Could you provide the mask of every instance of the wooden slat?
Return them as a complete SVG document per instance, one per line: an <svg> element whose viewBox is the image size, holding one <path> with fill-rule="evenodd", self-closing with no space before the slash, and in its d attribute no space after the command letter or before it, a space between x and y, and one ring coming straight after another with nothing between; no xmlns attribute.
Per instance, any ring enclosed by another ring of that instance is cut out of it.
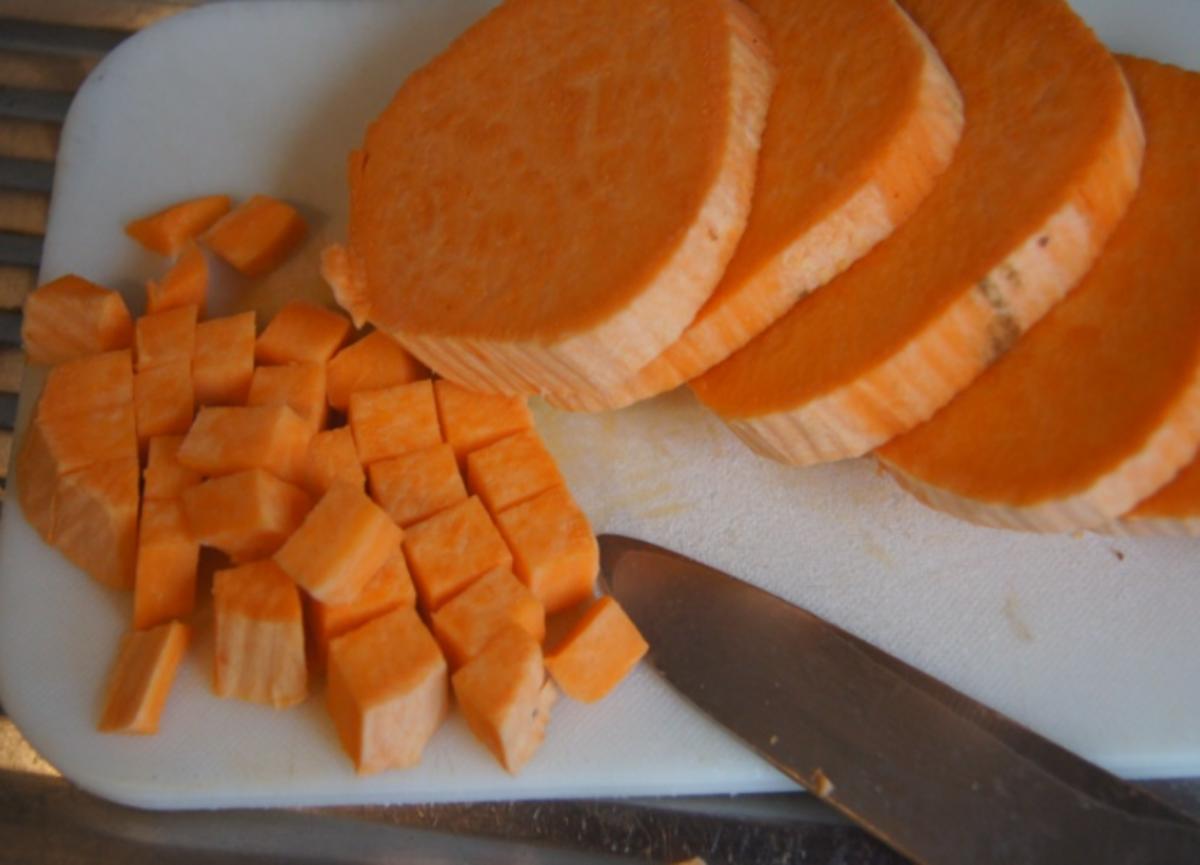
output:
<svg viewBox="0 0 1200 865"><path fill-rule="evenodd" d="M7 189L0 189L0 231L12 231L30 234L44 234L48 212L49 200L48 194Z"/></svg>
<svg viewBox="0 0 1200 865"><path fill-rule="evenodd" d="M13 438L13 434L11 430L0 430L0 478L7 479L7 472L11 453Z"/></svg>
<svg viewBox="0 0 1200 865"><path fill-rule="evenodd" d="M4 17L75 26L100 27L135 31L195 4L186 0L7 0L3 5Z"/></svg>
<svg viewBox="0 0 1200 865"><path fill-rule="evenodd" d="M23 304L25 298L36 286L36 272L34 268L12 265L0 264L0 310L12 310L19 309Z"/></svg>
<svg viewBox="0 0 1200 865"><path fill-rule="evenodd" d="M59 123L13 118L0 119L0 157L49 161L54 161L58 149L61 127Z"/></svg>
<svg viewBox="0 0 1200 865"><path fill-rule="evenodd" d="M74 92L98 62L98 57L81 55L58 55L10 50L0 50L0 86L15 87L66 92Z"/></svg>
<svg viewBox="0 0 1200 865"><path fill-rule="evenodd" d="M0 392L15 393L19 391L21 379L24 368L24 352L14 347L0 350Z"/></svg>

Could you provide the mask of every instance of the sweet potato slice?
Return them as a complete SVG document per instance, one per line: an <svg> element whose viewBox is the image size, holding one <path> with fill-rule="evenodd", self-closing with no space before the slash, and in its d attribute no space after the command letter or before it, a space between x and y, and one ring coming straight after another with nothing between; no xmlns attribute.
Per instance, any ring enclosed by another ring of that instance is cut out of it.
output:
<svg viewBox="0 0 1200 865"><path fill-rule="evenodd" d="M357 454L352 433L349 427L340 427L335 429L318 432L311 438L306 459L305 486L314 495L321 496L337 481L349 483L361 489L365 485L366 476Z"/></svg>
<svg viewBox="0 0 1200 865"><path fill-rule="evenodd" d="M421 603L430 611L435 611L456 594L492 569L512 567L512 556L497 529L478 498L472 497L406 529L404 548Z"/></svg>
<svg viewBox="0 0 1200 865"><path fill-rule="evenodd" d="M430 447L440 443L441 437L432 384L428 379L378 390L357 392L350 396L349 420L361 462L366 465L379 460Z"/></svg>
<svg viewBox="0 0 1200 865"><path fill-rule="evenodd" d="M929 418L1003 353L1088 270L1137 188L1143 138L1135 107L1116 62L1065 2L1014 4L1001 0L949 5L942 0L902 0L901 4L930 37L962 92L968 115L955 157L917 213L855 266L803 300L748 345L692 383L697 395L757 452L799 465L861 455Z"/></svg>
<svg viewBox="0 0 1200 865"><path fill-rule="evenodd" d="M399 607L414 607L416 600L415 589L403 553L398 547L379 570L367 580L354 600L343 604L326 604L311 598L307 598L310 654L316 667L324 667L331 640Z"/></svg>
<svg viewBox="0 0 1200 865"><path fill-rule="evenodd" d="M351 331L351 324L344 316L330 309L303 301L292 301L283 307L268 324L256 342L255 355L256 362L263 365L295 363L325 364L330 360L347 339Z"/></svg>
<svg viewBox="0 0 1200 865"><path fill-rule="evenodd" d="M255 195L217 221L205 235L204 241L208 248L246 276L260 276L274 269L303 241L307 233L307 225L296 209L284 202L266 195Z"/></svg>
<svg viewBox="0 0 1200 865"><path fill-rule="evenodd" d="M268 560L245 564L235 568L216 572L213 582L215 646L213 687L217 696L237 698L283 708L300 703L307 695L307 673L300 592L290 578L272 562Z"/></svg>
<svg viewBox="0 0 1200 865"><path fill-rule="evenodd" d="M199 544L192 536L182 501L176 499L144 501L139 524L134 594L133 627L140 630L151 628L175 619L184 619L192 613L195 602Z"/></svg>
<svg viewBox="0 0 1200 865"><path fill-rule="evenodd" d="M185 357L150 368L139 370L134 377L134 403L139 447L144 451L152 437L187 433L191 425L195 410L195 402L192 381L190 357Z"/></svg>
<svg viewBox="0 0 1200 865"><path fill-rule="evenodd" d="M133 322L122 296L71 273L38 287L25 299L21 330L21 339L29 363L56 364L93 354L131 347L133 339Z"/></svg>
<svg viewBox="0 0 1200 865"><path fill-rule="evenodd" d="M1172 479L1200 447L1200 245L1200 190L1181 179L1200 177L1200 75L1138 59L1121 61L1138 103L1147 139L1139 192L1092 269L1078 286L1011 350L928 422L880 449L879 456L901 484L931 506L982 524L1042 531L1067 531L1107 524Z"/></svg>
<svg viewBox="0 0 1200 865"><path fill-rule="evenodd" d="M36 416L40 418L61 417L79 413L131 404L134 399L132 353L127 349L83 357L56 365L49 372L36 408Z"/></svg>
<svg viewBox="0 0 1200 865"><path fill-rule="evenodd" d="M208 263L202 251L196 246L190 246L160 280L146 282L147 313L155 313L181 307L194 306L203 314L206 304L209 279Z"/></svg>
<svg viewBox="0 0 1200 865"><path fill-rule="evenodd" d="M230 316L217 318L198 323L195 332L195 345L193 359L193 382L196 400L199 405L243 405L247 397L254 370L254 357L256 333L255 313L250 311Z"/></svg>
<svg viewBox="0 0 1200 865"><path fill-rule="evenodd" d="M592 596L599 565L597 543L586 517L565 487L558 486L550 489L524 502L497 514L496 523L513 556L515 573L542 603L548 615L573 606Z"/></svg>
<svg viewBox="0 0 1200 865"><path fill-rule="evenodd" d="M1200 456L1182 470L1172 481L1121 518L1116 527L1120 531L1136 535L1157 535L1200 536Z"/></svg>
<svg viewBox="0 0 1200 865"><path fill-rule="evenodd" d="M467 493L451 448L447 443L372 463L367 470L372 498L386 511L392 520L402 527L408 527L466 499Z"/></svg>
<svg viewBox="0 0 1200 865"><path fill-rule="evenodd" d="M309 595L325 603L348 603L354 601L367 581L382 567L401 543L402 532L359 486L337 482L333 484L305 518L301 525L275 554L274 559Z"/></svg>
<svg viewBox="0 0 1200 865"><path fill-rule="evenodd" d="M766 27L778 73L762 141L750 220L722 280L679 339L627 381L611 389L594 388L547 396L551 405L588 411L615 408L668 390L696 376L748 342L806 294L847 268L909 217L948 164L961 133L964 112L958 90L931 44L892 0L829 0L797 3L792 0L750 0ZM857 109L846 112L847 98L854 98Z"/></svg>
<svg viewBox="0 0 1200 865"><path fill-rule="evenodd" d="M516 624L540 644L545 635L545 611L540 601L506 568L498 568L480 578L433 613L431 617L432 629L452 669L457 669L480 653L491 639L507 625Z"/></svg>
<svg viewBox="0 0 1200 865"><path fill-rule="evenodd" d="M533 426L533 418L524 397L477 393L447 380L441 379L433 382L439 419L445 440L452 446L461 466L465 466L466 455L495 441Z"/></svg>
<svg viewBox="0 0 1200 865"><path fill-rule="evenodd" d="M143 499L147 501L178 498L187 489L200 483L204 479L200 473L186 467L178 462L177 455L179 448L183 441L183 436L160 436L149 439L147 464L143 472Z"/></svg>
<svg viewBox="0 0 1200 865"><path fill-rule="evenodd" d="M398 608L332 641L329 653L326 704L342 744L361 775L392 768L402 768L418 763L425 746L449 712L449 690L446 664L434 640L413 608Z"/></svg>
<svg viewBox="0 0 1200 865"><path fill-rule="evenodd" d="M54 509L53 544L72 562L98 581L109 587L128 590L134 587L137 545L139 465L135 456L91 464L58 479Z"/></svg>
<svg viewBox="0 0 1200 865"><path fill-rule="evenodd" d="M340 350L329 362L327 372L328 399L330 406L341 411L348 411L350 395L358 391L375 390L412 382L427 377L428 371L394 340L382 332L373 331L355 343Z"/></svg>
<svg viewBox="0 0 1200 865"><path fill-rule="evenodd" d="M515 775L527 764L542 743L549 720L550 710L557 697L554 687L546 678L541 648L538 642L523 629L510 624L497 634L478 655L452 676L455 697L472 732L493 754L505 769Z"/></svg>
<svg viewBox="0 0 1200 865"><path fill-rule="evenodd" d="M288 406L209 407L201 408L177 453L178 462L207 476L216 476L263 467L285 481L303 484L309 443L312 437L310 426Z"/></svg>
<svg viewBox="0 0 1200 865"><path fill-rule="evenodd" d="M648 645L634 624L612 596L604 596L593 604L563 639L546 657L546 668L563 693L574 699L586 702L595 702L605 697L619 684L648 650Z"/></svg>
<svg viewBox="0 0 1200 865"><path fill-rule="evenodd" d="M152 734L156 732L179 665L185 653L190 637L189 627L177 621L165 623L148 630L136 630L126 633L122 638L114 664L110 672L97 729L102 732L138 734Z"/></svg>
<svg viewBox="0 0 1200 865"><path fill-rule="evenodd" d="M263 366L255 369L246 405L288 405L307 423L314 434L325 427L327 415L326 388L326 374L324 365L312 363L298 363L279 366Z"/></svg>
<svg viewBox="0 0 1200 865"><path fill-rule="evenodd" d="M313 506L313 500L300 488L280 480L266 471L259 469L245 471L209 480L183 491L182 498L192 536L200 543L223 551L236 561L248 561L271 555L290 537Z"/></svg>
<svg viewBox="0 0 1200 865"><path fill-rule="evenodd" d="M479 496L492 515L565 482L553 458L535 431L530 429L500 440L467 456L467 481L472 492Z"/></svg>
<svg viewBox="0 0 1200 865"><path fill-rule="evenodd" d="M184 201L144 217L132 221L125 226L125 233L147 249L165 256L175 256L192 240L199 236L230 210L231 198L226 195L211 195Z"/></svg>
<svg viewBox="0 0 1200 865"><path fill-rule="evenodd" d="M141 371L179 360L191 361L194 353L196 324L198 319L198 306L188 305L145 315L136 320L135 327L135 369Z"/></svg>
<svg viewBox="0 0 1200 865"><path fill-rule="evenodd" d="M544 0L503 5L463 34L441 57L407 80L372 126L351 169L350 248L364 266L369 318L433 369L476 390L534 393L624 381L675 341L713 290L743 230L749 209L759 141L774 78L764 34L754 13L734 0L678 0L618 7L600 0L565 3ZM526 51L531 39L554 50Z"/></svg>

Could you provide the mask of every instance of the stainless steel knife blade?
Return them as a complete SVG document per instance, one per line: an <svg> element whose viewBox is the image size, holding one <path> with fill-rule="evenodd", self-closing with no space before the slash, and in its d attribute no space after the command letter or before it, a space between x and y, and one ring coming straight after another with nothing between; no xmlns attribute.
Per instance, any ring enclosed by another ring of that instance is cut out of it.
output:
<svg viewBox="0 0 1200 865"><path fill-rule="evenodd" d="M614 535L600 536L601 577L650 643L650 662L673 686L785 773L905 855L927 864L970 863L977 865L1196 863L1200 862L1200 822L811 613L725 573L653 544Z"/></svg>

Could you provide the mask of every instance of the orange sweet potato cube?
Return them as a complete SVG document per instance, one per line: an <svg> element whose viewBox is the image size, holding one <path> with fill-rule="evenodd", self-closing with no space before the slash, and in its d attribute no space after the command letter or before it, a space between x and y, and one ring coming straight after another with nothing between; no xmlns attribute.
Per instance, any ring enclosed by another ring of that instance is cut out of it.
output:
<svg viewBox="0 0 1200 865"><path fill-rule="evenodd" d="M598 546L587 519L564 486L553 488L496 515L496 523L513 555L515 573L543 603L548 615L568 608L592 596L598 568Z"/></svg>
<svg viewBox="0 0 1200 865"><path fill-rule="evenodd" d="M408 383L427 377L429 372L391 337L379 331L372 331L357 342L340 350L329 362L327 387L330 406L343 412L348 410L350 397L354 392L380 389Z"/></svg>
<svg viewBox="0 0 1200 865"><path fill-rule="evenodd" d="M327 707L343 746L361 775L417 764L425 746L449 712L449 690L446 664L436 643L413 608L403 606L333 640L329 649L326 700Z"/></svg>
<svg viewBox="0 0 1200 865"><path fill-rule="evenodd" d="M312 500L304 490L283 481L263 469L253 469L205 481L184 491L182 499L192 537L200 543L223 551L236 561L247 561L268 556L275 552L301 523L312 507Z"/></svg>
<svg viewBox="0 0 1200 865"><path fill-rule="evenodd" d="M132 356L129 348L85 357L55 365L50 370L36 408L36 416L40 418L61 417L90 411L131 404L134 398Z"/></svg>
<svg viewBox="0 0 1200 865"><path fill-rule="evenodd" d="M303 701L307 695L307 675L301 595L292 580L268 559L216 572L213 582L215 647L213 687L216 694L284 708Z"/></svg>
<svg viewBox="0 0 1200 865"><path fill-rule="evenodd" d="M179 448L183 441L183 435L153 437L149 440L147 464L143 472L143 500L148 501L179 498L185 490L198 484L203 480L203 476L198 472L184 466L178 462L177 455Z"/></svg>
<svg viewBox="0 0 1200 865"><path fill-rule="evenodd" d="M309 425L287 406L207 407L200 408L177 453L178 460L185 466L211 477L257 468L267 469L281 479L298 484L303 483L307 458L307 451L312 435Z"/></svg>
<svg viewBox="0 0 1200 865"><path fill-rule="evenodd" d="M133 340L133 321L121 295L75 275L67 275L40 286L25 299L20 337L29 363L56 364L94 354L130 347Z"/></svg>
<svg viewBox="0 0 1200 865"><path fill-rule="evenodd" d="M382 566L364 585L354 600L344 604L326 604L311 598L307 598L309 633L309 645L315 666L323 667L331 640L399 607L411 607L415 605L415 590L402 552L398 547Z"/></svg>
<svg viewBox="0 0 1200 865"><path fill-rule="evenodd" d="M147 630L136 630L126 633L123 637L106 686L102 709L97 727L100 732L135 734L152 734L158 731L160 719L178 668L188 645L190 634L188 627L180 622L168 622Z"/></svg>
<svg viewBox="0 0 1200 865"><path fill-rule="evenodd" d="M323 496L305 518L300 526L274 555L274 560L311 596L324 603L339 604L353 602L369 579L383 566L401 542L402 532L359 486L336 482Z"/></svg>
<svg viewBox="0 0 1200 865"><path fill-rule="evenodd" d="M134 379L134 400L137 434L140 448L144 450L152 437L186 433L192 424L195 408L190 359L183 358L137 372Z"/></svg>
<svg viewBox="0 0 1200 865"><path fill-rule="evenodd" d="M496 634L509 624L517 624L540 643L545 635L545 613L541 602L508 569L500 568L486 574L438 609L431 617L432 629L453 670L460 667L478 654Z"/></svg>
<svg viewBox="0 0 1200 865"><path fill-rule="evenodd" d="M190 615L194 607L199 553L199 544L192 537L182 502L175 500L150 500L143 502L139 526L134 591L133 625L135 629L147 629L174 619L183 619Z"/></svg>
<svg viewBox="0 0 1200 865"><path fill-rule="evenodd" d="M427 610L435 611L456 594L489 571L512 566L512 557L501 536L478 498L471 497L407 529L404 539L404 548L420 600Z"/></svg>
<svg viewBox="0 0 1200 865"><path fill-rule="evenodd" d="M146 287L147 313L156 313L172 309L191 306L196 307L202 315L206 305L209 277L208 261L201 250L194 245L187 248L179 258L159 281L149 280Z"/></svg>
<svg viewBox="0 0 1200 865"><path fill-rule="evenodd" d="M546 667L562 691L574 699L586 702L598 701L611 692L647 652L648 645L634 624L613 597L605 596L594 603L557 646L546 657Z"/></svg>
<svg viewBox="0 0 1200 865"><path fill-rule="evenodd" d="M194 304L148 314L141 317L135 322L135 369L139 371L149 369L174 361L191 361L194 351L198 309Z"/></svg>
<svg viewBox="0 0 1200 865"><path fill-rule="evenodd" d="M192 240L200 235L231 209L231 198L226 195L211 195L184 201L128 223L125 227L125 233L147 249L164 256L175 256Z"/></svg>
<svg viewBox="0 0 1200 865"><path fill-rule="evenodd" d="M30 447L44 449L53 465L55 475L64 475L91 464L122 458L137 457L136 421L133 403L129 403L58 417L36 418L26 431Z"/></svg>
<svg viewBox="0 0 1200 865"><path fill-rule="evenodd" d="M205 236L207 246L241 273L252 277L267 273L283 261L305 238L307 227L302 217L293 207L277 199L264 195L255 195L215 223Z"/></svg>
<svg viewBox="0 0 1200 865"><path fill-rule="evenodd" d="M437 407L445 440L450 443L461 464L468 453L514 433L532 427L533 420L525 397L477 393L447 380L442 379L434 383Z"/></svg>
<svg viewBox="0 0 1200 865"><path fill-rule="evenodd" d="M453 675L452 680L456 700L472 732L510 773L517 774L529 761L543 742L551 708L557 696L554 686L546 679L540 644L521 627L510 624L495 635L481 652Z"/></svg>
<svg viewBox="0 0 1200 865"><path fill-rule="evenodd" d="M71 561L98 581L112 588L130 589L134 587L135 565L137 547L139 466L136 456L92 464L59 478L54 507L53 543Z"/></svg>
<svg viewBox="0 0 1200 865"><path fill-rule="evenodd" d="M479 496L490 512L494 514L527 500L546 490L565 483L552 455L532 428L499 440L470 453L466 457L468 485L473 493Z"/></svg>
<svg viewBox="0 0 1200 865"><path fill-rule="evenodd" d="M59 475L54 454L36 418L27 428L13 467L13 478L9 481L15 479L17 498L27 521L49 545L53 542L54 514Z"/></svg>
<svg viewBox="0 0 1200 865"><path fill-rule="evenodd" d="M398 525L407 527L466 499L467 495L453 452L447 443L371 463L367 471L372 496Z"/></svg>
<svg viewBox="0 0 1200 865"><path fill-rule="evenodd" d="M433 446L442 442L431 380L421 380L415 382L377 390L356 392L350 396L349 420L361 462L365 465L384 459Z"/></svg>
<svg viewBox="0 0 1200 865"><path fill-rule="evenodd" d="M327 308L304 301L292 301L285 305L267 325L257 341L255 353L256 362L262 365L297 363L313 363L325 365L350 336L351 324L343 315Z"/></svg>
<svg viewBox="0 0 1200 865"><path fill-rule="evenodd" d="M325 366L313 363L297 363L285 365L257 367L254 372L246 405L288 405L306 422L314 434L325 426L327 414Z"/></svg>
<svg viewBox="0 0 1200 865"><path fill-rule="evenodd" d="M201 322L196 325L193 361L193 380L196 400L199 405L216 405L235 406L244 404L248 394L254 370L254 351L256 335L256 314L252 311Z"/></svg>
<svg viewBox="0 0 1200 865"><path fill-rule="evenodd" d="M315 433L309 445L306 468L306 488L315 495L322 495L336 482L341 481L363 488L367 478L359 461L351 430L347 426Z"/></svg>

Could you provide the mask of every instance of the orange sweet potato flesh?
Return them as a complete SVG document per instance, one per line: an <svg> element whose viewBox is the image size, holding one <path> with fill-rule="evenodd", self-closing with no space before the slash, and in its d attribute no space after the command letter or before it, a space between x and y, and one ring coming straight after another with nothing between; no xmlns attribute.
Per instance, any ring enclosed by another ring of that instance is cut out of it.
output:
<svg viewBox="0 0 1200 865"><path fill-rule="evenodd" d="M30 363L55 364L98 353L130 347L133 340L133 322L125 303L120 295L73 274L69 274L40 286L25 299L20 339Z"/></svg>
<svg viewBox="0 0 1200 865"><path fill-rule="evenodd" d="M332 641L329 654L326 705L343 746L360 774L369 774L392 768L401 768L418 764L425 746L449 712L449 692L446 663L436 643L413 608L403 607L384 615Z"/></svg>
<svg viewBox="0 0 1200 865"><path fill-rule="evenodd" d="M139 468L137 458L133 456L90 465L62 477L58 480L54 509L53 544L72 562L98 581L109 587L128 590L134 587L137 544Z"/></svg>
<svg viewBox="0 0 1200 865"><path fill-rule="evenodd" d="M307 451L312 435L311 427L288 406L271 406L223 407L203 407L198 413L177 454L177 458L184 465L210 477L256 468L264 468L285 481L303 484L307 458Z"/></svg>
<svg viewBox="0 0 1200 865"><path fill-rule="evenodd" d="M249 561L271 555L290 537L313 506L313 500L304 490L280 480L263 469L253 469L205 481L182 492L182 499L192 536L200 543L223 551L236 561Z"/></svg>
<svg viewBox="0 0 1200 865"><path fill-rule="evenodd" d="M348 338L351 331L351 323L342 315L332 310L304 301L292 301L285 305L268 324L257 340L255 351L256 362L260 364L314 363L321 364L328 362Z"/></svg>
<svg viewBox="0 0 1200 865"><path fill-rule="evenodd" d="M165 623L148 630L135 630L124 634L108 680L97 729L103 733L152 734L158 732L161 716L179 665L185 653L190 637L190 629L179 621Z"/></svg>
<svg viewBox="0 0 1200 865"><path fill-rule="evenodd" d="M512 567L512 556L503 539L478 498L472 497L406 529L404 548L421 603L428 611L435 611L456 594L492 569Z"/></svg>
<svg viewBox="0 0 1200 865"><path fill-rule="evenodd" d="M187 433L192 423L195 407L190 357L185 357L150 368L139 370L134 377L134 402L139 446L144 449L152 437Z"/></svg>
<svg viewBox="0 0 1200 865"><path fill-rule="evenodd" d="M413 607L416 601L415 589L402 551L398 548L363 586L354 600L343 604L326 604L308 597L309 648L316 666L323 666L332 640L366 623L399 607Z"/></svg>
<svg viewBox="0 0 1200 865"><path fill-rule="evenodd" d="M916 214L848 271L802 301L747 346L693 382L695 393L755 449L774 458L801 464L860 455L925 420L1000 356L1084 274L1135 192L1141 157L1141 133L1133 103L1116 62L1065 2L1018 4L997 0L960 4L931 0L902 0L901 5L929 36L961 90L968 117L954 158Z"/></svg>
<svg viewBox="0 0 1200 865"><path fill-rule="evenodd" d="M133 627L140 630L151 628L175 619L184 619L192 613L195 602L199 546L192 536L182 502L178 499L168 500L148 500L143 503L140 517L134 594Z"/></svg>
<svg viewBox="0 0 1200 865"><path fill-rule="evenodd" d="M128 348L84 357L59 364L50 369L36 408L37 418L61 417L83 412L131 404L134 398L132 356Z"/></svg>
<svg viewBox="0 0 1200 865"><path fill-rule="evenodd" d="M508 396L478 393L441 378L433 383L438 414L444 438L452 447L462 465L467 454L502 438L533 426L533 419L525 398L518 396Z"/></svg>
<svg viewBox="0 0 1200 865"><path fill-rule="evenodd" d="M230 316L217 318L197 323L193 361L193 382L196 400L199 405L243 405L247 397L254 370L254 357L256 334L255 313L251 311Z"/></svg>
<svg viewBox="0 0 1200 865"><path fill-rule="evenodd" d="M166 256L176 256L192 240L200 235L231 209L231 198L226 195L210 195L184 201L144 217L132 221L125 226L125 233L150 251Z"/></svg>
<svg viewBox="0 0 1200 865"><path fill-rule="evenodd" d="M205 307L208 287L209 275L208 263L202 251L197 246L189 246L178 260L159 281L149 280L146 288L148 313L154 313L180 307L195 306L202 311Z"/></svg>
<svg viewBox="0 0 1200 865"><path fill-rule="evenodd" d="M327 416L326 387L326 373L324 365L313 363L296 363L279 366L265 366L255 369L246 405L286 405L292 408L310 427L313 434L324 428Z"/></svg>
<svg viewBox="0 0 1200 865"><path fill-rule="evenodd" d="M372 463L367 470L372 498L386 511L391 519L402 527L408 527L466 499L467 495L452 448L447 444L440 445Z"/></svg>
<svg viewBox="0 0 1200 865"><path fill-rule="evenodd" d="M1140 189L1092 270L1074 290L997 363L928 422L883 448L879 454L905 485L934 506L988 524L1045 530L1071 530L1106 524L1172 479L1200 445L1200 291L1200 193L1183 179L1200 177L1200 75L1151 62L1125 59L1121 62L1137 100L1147 139Z"/></svg>
<svg viewBox="0 0 1200 865"><path fill-rule="evenodd" d="M204 241L208 248L246 276L260 276L274 269L303 241L307 233L306 222L295 209L284 202L266 195L255 195L216 222L205 236Z"/></svg>
<svg viewBox="0 0 1200 865"><path fill-rule="evenodd" d="M349 418L360 460L365 466L379 460L430 447L440 443L441 437L432 383L427 379L378 390L357 392L350 396Z"/></svg>
<svg viewBox="0 0 1200 865"><path fill-rule="evenodd" d="M373 390L411 382L428 376L427 370L393 339L382 332L372 331L357 342L339 351L329 362L327 370L328 399L330 406L341 411L347 411L351 394L358 391Z"/></svg>
<svg viewBox="0 0 1200 865"><path fill-rule="evenodd" d="M313 495L322 496L335 482L342 481L362 488L367 479L357 454L352 433L349 427L340 427L319 432L311 438L306 459L305 486Z"/></svg>
<svg viewBox="0 0 1200 865"><path fill-rule="evenodd" d="M1189 463L1174 479L1123 517L1122 521L1127 528L1150 527L1155 533L1200 534L1200 457Z"/></svg>
<svg viewBox="0 0 1200 865"><path fill-rule="evenodd" d="M145 315L136 320L135 327L135 366L137 370L150 369L169 362L180 360L191 360L194 352L196 323L198 319L198 306L188 305Z"/></svg>
<svg viewBox="0 0 1200 865"><path fill-rule="evenodd" d="M553 458L535 431L530 429L500 440L467 456L467 481L473 493L478 495L493 515L549 489L564 483L562 476Z"/></svg>
<svg viewBox="0 0 1200 865"><path fill-rule="evenodd" d="M491 639L509 624L516 624L540 644L545 635L545 611L540 601L506 568L499 568L483 576L432 614L431 619L432 629L452 669L457 669L480 653Z"/></svg>
<svg viewBox="0 0 1200 865"><path fill-rule="evenodd" d="M183 436L160 436L149 439L147 461L143 474L143 499L147 501L178 498L187 489L200 483L203 477L200 473L186 467L179 463L177 457L178 450L183 440Z"/></svg>
<svg viewBox="0 0 1200 865"><path fill-rule="evenodd" d="M546 657L546 668L564 693L574 699L586 702L595 702L607 696L633 668L648 650L648 645L626 613L611 596L605 596L592 605L566 636Z"/></svg>
<svg viewBox="0 0 1200 865"><path fill-rule="evenodd" d="M521 0L505 4L464 33L445 53L407 79L387 109L369 129L360 155L351 162L350 248L364 263L370 320L440 373L482 390L530 393L594 379L623 380L672 343L711 293L744 227L754 178L755 160L773 78L765 37L752 13L735 0L677 0L620 6L600 1Z"/></svg>
<svg viewBox="0 0 1200 865"><path fill-rule="evenodd" d="M27 447L45 452L55 475L64 475L91 464L117 459L137 456L137 445L135 412L132 404L120 404L109 407L57 417L36 418L26 431Z"/></svg>
<svg viewBox="0 0 1200 865"><path fill-rule="evenodd" d="M331 244L322 249L320 257L320 272L323 279L330 288L336 303L349 314L356 328L366 326L369 309L369 298L366 291L365 269L359 256L342 244ZM349 162L352 167L357 164L357 158L352 152Z"/></svg>

